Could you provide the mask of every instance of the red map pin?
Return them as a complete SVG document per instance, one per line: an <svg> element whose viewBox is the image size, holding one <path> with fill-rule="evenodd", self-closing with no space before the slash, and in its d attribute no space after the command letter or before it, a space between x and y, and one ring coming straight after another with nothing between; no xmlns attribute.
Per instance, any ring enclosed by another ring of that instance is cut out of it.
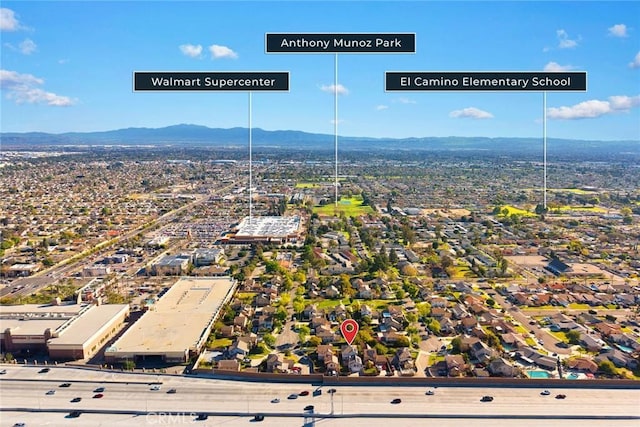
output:
<svg viewBox="0 0 640 427"><path fill-rule="evenodd" d="M351 319L346 319L348 320L343 321L340 327L343 336L349 345L351 345L355 338L357 334L359 329L359 325L355 320Z"/></svg>

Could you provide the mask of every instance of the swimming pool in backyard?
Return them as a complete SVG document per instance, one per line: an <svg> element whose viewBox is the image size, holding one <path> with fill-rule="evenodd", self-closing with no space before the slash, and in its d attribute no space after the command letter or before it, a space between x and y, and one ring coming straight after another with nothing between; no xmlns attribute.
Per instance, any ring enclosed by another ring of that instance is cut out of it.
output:
<svg viewBox="0 0 640 427"><path fill-rule="evenodd" d="M535 370L530 370L532 371L527 371L526 373L529 378L536 379L545 379L552 378L552 376L549 372L545 371Z"/></svg>

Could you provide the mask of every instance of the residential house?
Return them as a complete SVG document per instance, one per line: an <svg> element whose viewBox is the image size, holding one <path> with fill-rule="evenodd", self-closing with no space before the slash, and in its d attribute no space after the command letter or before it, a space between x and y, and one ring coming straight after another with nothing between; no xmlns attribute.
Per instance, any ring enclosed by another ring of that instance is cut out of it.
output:
<svg viewBox="0 0 640 427"><path fill-rule="evenodd" d="M293 360L285 358L284 354L278 354L272 353L267 356L265 363L266 365L266 372L273 373L285 373L290 371L293 367L295 362Z"/></svg>
<svg viewBox="0 0 640 427"><path fill-rule="evenodd" d="M461 376L468 370L468 365L466 364L462 355L453 355L447 354L449 355L445 355L445 362L447 371L447 375L451 377L456 377Z"/></svg>
<svg viewBox="0 0 640 427"><path fill-rule="evenodd" d="M619 350L615 349L610 349L598 355L594 360L595 362L599 363L605 360L609 360L617 367L622 367L627 368L633 370L638 367L638 361L631 356Z"/></svg>
<svg viewBox="0 0 640 427"><path fill-rule="evenodd" d="M392 360L393 365L401 372L401 375L413 375L415 372L415 364L410 352L409 348L404 347L396 350L396 351Z"/></svg>
<svg viewBox="0 0 640 427"><path fill-rule="evenodd" d="M508 363L505 359L501 358L496 358L490 362L487 369L491 374L492 376L507 377L514 377L518 374L518 369L512 365Z"/></svg>
<svg viewBox="0 0 640 427"><path fill-rule="evenodd" d="M571 359L567 360L567 367L573 370L582 372L595 373L598 371L598 364L593 361L592 359L584 357L578 357L580 358Z"/></svg>

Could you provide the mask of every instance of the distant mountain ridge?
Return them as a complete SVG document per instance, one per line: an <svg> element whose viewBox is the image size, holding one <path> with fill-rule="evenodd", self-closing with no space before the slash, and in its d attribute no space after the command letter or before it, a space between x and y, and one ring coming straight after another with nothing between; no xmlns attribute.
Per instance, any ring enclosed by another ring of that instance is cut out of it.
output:
<svg viewBox="0 0 640 427"><path fill-rule="evenodd" d="M238 127L226 129L189 124L179 124L160 128L132 128L95 132L74 132L55 134L39 132L17 133L0 133L0 137L3 147L29 147L65 145L89 146L94 145L188 145L217 147L232 146L245 147L248 143L248 129ZM383 138L339 136L339 150L407 150L436 151L489 150L500 152L537 152L541 150L542 137L539 138L443 137ZM266 147L305 150L333 150L334 134L321 134L290 130L267 131L259 128L252 128L252 143L254 147ZM590 150L611 154L640 156L640 141L592 141L548 138L549 149L561 149L568 152Z"/></svg>

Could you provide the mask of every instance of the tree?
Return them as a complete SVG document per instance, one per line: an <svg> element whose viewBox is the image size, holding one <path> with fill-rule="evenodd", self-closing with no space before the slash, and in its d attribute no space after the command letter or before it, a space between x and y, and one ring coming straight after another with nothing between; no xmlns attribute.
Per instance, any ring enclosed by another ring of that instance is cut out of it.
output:
<svg viewBox="0 0 640 427"><path fill-rule="evenodd" d="M460 337L454 337L451 342L452 350L452 354L459 354L461 353L461 349L462 341Z"/></svg>
<svg viewBox="0 0 640 427"><path fill-rule="evenodd" d="M439 321L435 319L432 319L430 323L428 324L428 328L434 335L438 335L440 334L441 326Z"/></svg>
<svg viewBox="0 0 640 427"><path fill-rule="evenodd" d="M275 338L272 334L265 334L263 337L263 342L270 347L273 347L275 343L276 339Z"/></svg>
<svg viewBox="0 0 640 427"><path fill-rule="evenodd" d="M309 336L310 334L310 330L309 326L305 325L302 325L298 327L298 337L300 342L304 343Z"/></svg>
<svg viewBox="0 0 640 427"><path fill-rule="evenodd" d="M128 359L124 361L122 365L124 370L129 370L133 371L136 367L135 361L130 359Z"/></svg>
<svg viewBox="0 0 640 427"><path fill-rule="evenodd" d="M575 344L573 345L579 344L580 340L580 332L576 330L571 330L565 333L565 335L568 340L570 344Z"/></svg>
<svg viewBox="0 0 640 427"><path fill-rule="evenodd" d="M607 360L603 360L598 364L598 368L600 372L604 373L606 375L615 376L618 374L617 370L615 366L611 361Z"/></svg>

